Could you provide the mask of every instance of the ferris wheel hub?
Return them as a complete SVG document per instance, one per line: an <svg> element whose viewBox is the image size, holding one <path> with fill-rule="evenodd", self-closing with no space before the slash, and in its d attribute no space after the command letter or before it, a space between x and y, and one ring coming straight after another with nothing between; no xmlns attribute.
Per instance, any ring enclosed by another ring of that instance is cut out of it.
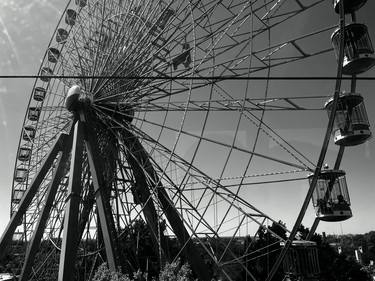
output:
<svg viewBox="0 0 375 281"><path fill-rule="evenodd" d="M90 106L93 102L92 94L82 91L80 86L78 85L73 85L68 91L68 92L65 99L65 105L66 109L72 112L74 112L80 110L86 106Z"/></svg>

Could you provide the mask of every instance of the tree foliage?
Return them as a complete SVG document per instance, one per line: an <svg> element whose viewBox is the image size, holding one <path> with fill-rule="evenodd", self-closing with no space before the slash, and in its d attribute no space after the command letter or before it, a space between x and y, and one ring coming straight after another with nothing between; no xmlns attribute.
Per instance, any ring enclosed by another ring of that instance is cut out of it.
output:
<svg viewBox="0 0 375 281"><path fill-rule="evenodd" d="M102 263L98 268L93 278L93 281L128 281L132 280L128 277L128 275L123 274L120 272L114 272L110 271L105 263Z"/></svg>
<svg viewBox="0 0 375 281"><path fill-rule="evenodd" d="M139 270L144 272L147 271L150 276L157 276L160 270L159 263L159 258L158 253L152 239L150 230L146 223L142 220L136 220L131 224L121 231L121 234L118 241L119 245L119 249L121 249L122 264L123 270L129 273Z"/></svg>
<svg viewBox="0 0 375 281"><path fill-rule="evenodd" d="M245 241L245 257L246 255L245 263L247 268L257 280L266 280L267 277L281 250L280 240L274 236L276 235L286 240L286 232L281 221L277 222L279 223L274 223L267 228L260 228L258 231L258 237L250 238L252 237L248 236ZM282 281L284 276L281 266L274 276L273 280L278 281ZM242 280L245 280L247 272L243 270ZM246 245L252 245L249 247Z"/></svg>
<svg viewBox="0 0 375 281"><path fill-rule="evenodd" d="M187 263L181 264L179 260L171 263L167 263L163 269L161 271L159 275L159 281L192 281L193 279L192 271L191 271L190 267Z"/></svg>
<svg viewBox="0 0 375 281"><path fill-rule="evenodd" d="M176 262L167 263L161 270L159 264L160 260L157 248L153 245L153 241L147 224L142 221L136 221L122 230L118 241L121 251L122 258L120 263L121 271L112 273L103 265L98 267L93 281L142 281L149 280L172 281L187 281L194 280L194 274L183 258ZM360 235L345 235L339 238L331 236L326 237L315 233L312 240L317 244L321 274L319 281L366 281L370 280L370 275L375 273L374 265L363 267L354 260L354 250L361 246L363 250L363 259L366 265L371 260L375 260L375 231ZM273 224L266 228L260 228L256 237L241 237L231 242L230 249L225 250L229 242L225 238L213 238L204 242L209 244L217 256L223 256L223 261L229 261L236 257L241 257L247 269L258 280L265 280L281 250L280 240L276 236L286 239L287 235L281 222ZM215 267L215 263L208 267L212 270L212 276L218 280L224 278L221 274L221 268L231 275L232 280L240 281L246 278L246 271L241 267L236 267L228 263L225 268ZM18 253L14 252L7 255L0 261L0 272L6 272L20 274L13 269L19 269L22 264L22 256ZM93 258L90 254L82 265L82 259L77 260L76 274L77 280L86 280L87 276L83 274L85 268L97 267L101 261ZM52 246L48 241L42 241L41 250L35 259L44 261ZM179 249L178 241L170 239L168 243L168 252L176 256ZM297 236L301 239L305 239L310 230L301 225ZM343 251L340 255L330 244L339 240ZM48 259L50 262L47 268L51 268L51 272L57 273L52 264L58 265L58 259ZM281 266L273 280L278 281L285 277ZM97 246L95 240L86 242L86 248L94 250ZM43 280L54 280L47 271L43 269ZM198 248L206 262L210 261L209 257L204 255L204 249ZM62 241L54 241L59 245ZM100 255L105 257L105 251ZM57 254L52 256L58 258Z"/></svg>
<svg viewBox="0 0 375 281"><path fill-rule="evenodd" d="M158 279L152 278L153 281L193 281L192 272L189 265L187 263L181 264L179 260L174 262L166 264L159 274ZM147 274L143 273L139 270L136 272L134 272L132 278L129 277L129 275L118 272L120 271L114 272L110 271L105 263L102 263L98 268L94 276L93 281L143 281L147 280Z"/></svg>
<svg viewBox="0 0 375 281"><path fill-rule="evenodd" d="M320 272L319 281L371 281L370 275L371 267L367 270L355 261L354 257L344 252L340 254L332 247L330 246L328 241L318 234L314 234L312 241L317 243ZM265 229L259 229L258 233L258 237L252 238L248 237L245 241L245 245L253 245L247 249L246 257L245 262L248 269L258 280L265 280L276 259L280 252L281 247L274 235L275 234L280 237L286 239L286 233L281 222L275 223ZM310 230L301 225L296 236L300 239L305 240ZM284 274L280 266L273 280L283 280ZM370 240L375 237L371 235L367 240ZM243 279L247 273L243 272Z"/></svg>
<svg viewBox="0 0 375 281"><path fill-rule="evenodd" d="M330 235L327 236L327 243L335 243L340 245L342 250L345 255L354 257L354 253L360 246L363 250L362 259L364 264L369 264L371 260L375 262L375 231L371 231L364 234L349 234L336 236Z"/></svg>
<svg viewBox="0 0 375 281"><path fill-rule="evenodd" d="M362 270L362 266L358 263L356 261L352 255L348 255L346 252L338 253L333 247L329 245L329 241L318 234L315 234L311 240L317 243L319 259L319 263L321 272L320 277L320 281L351 281L349 280L358 281L370 281L371 279L370 275L364 270ZM301 238L305 239L310 229L301 226L299 230Z"/></svg>

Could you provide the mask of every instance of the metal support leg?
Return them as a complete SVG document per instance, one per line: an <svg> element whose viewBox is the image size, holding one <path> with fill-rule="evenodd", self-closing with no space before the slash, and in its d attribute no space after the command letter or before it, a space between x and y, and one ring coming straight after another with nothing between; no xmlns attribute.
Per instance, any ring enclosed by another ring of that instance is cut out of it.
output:
<svg viewBox="0 0 375 281"><path fill-rule="evenodd" d="M174 232L183 248L183 252L193 270L200 280L206 281L211 280L211 277L208 269L204 261L199 252L196 248L175 207L161 183L152 165L146 152L140 142L132 135L132 142L134 146L133 150L134 150L133 156L137 158L138 162L143 164L142 168L152 180L154 185L157 183L156 189L158 199L167 218Z"/></svg>
<svg viewBox="0 0 375 281"><path fill-rule="evenodd" d="M158 198L161 204L167 218L169 222L181 245L185 245L183 251L192 268L200 279L204 281L211 280L210 274L202 257L201 257L199 252L196 248L179 215L173 203L170 199L163 186L160 183L157 187L158 192Z"/></svg>
<svg viewBox="0 0 375 281"><path fill-rule="evenodd" d="M22 271L19 281L24 281L29 280L29 276L31 272L34 263L34 259L36 254L39 249L41 239L43 235L48 218L60 183L64 175L66 162L68 160L69 152L70 152L67 148L71 148L71 137L69 142L67 141L66 149L59 156L54 174L46 196L45 203L41 212L40 217L37 224L29 246L26 253L25 260Z"/></svg>
<svg viewBox="0 0 375 281"><path fill-rule="evenodd" d="M147 224L150 230L152 239L154 244L157 245L157 252L159 246L163 249L164 256L166 252L166 246L163 238L160 242L160 246L158 239L158 225L157 227L158 221L157 214L155 206L152 200L150 200L151 194L147 187L147 182L144 173L139 165L135 159L131 155L127 155L127 161L132 168L132 171L136 181L135 193L137 193L132 195L138 197L139 202L142 206L143 213L147 222Z"/></svg>
<svg viewBox="0 0 375 281"><path fill-rule="evenodd" d="M51 149L29 187L26 191L19 205L17 212L14 213L3 234L0 241L0 259L6 254L6 247L11 243L14 232L17 227L22 219L32 200L37 192L39 187L45 176L50 169L57 155L63 148L66 144L66 140L68 136L65 134L61 134L57 139Z"/></svg>
<svg viewBox="0 0 375 281"><path fill-rule="evenodd" d="M79 205L80 202L81 184L82 156L83 148L83 125L79 120L75 124L70 167L68 191L68 196L65 211L64 229L61 253L60 257L58 281L69 281L74 280L74 273L77 250L79 241L77 237Z"/></svg>
<svg viewBox="0 0 375 281"><path fill-rule="evenodd" d="M149 191L145 173L140 165L142 163L137 155L137 149L134 142L134 136L127 132L123 132L126 138L127 144L126 142L127 148L126 159L128 163L132 170L136 183L135 190L133 196L137 197L137 201L142 205L142 210L151 233L151 237L155 246L157 253L160 246L163 253L161 259L165 260L167 253L166 239L162 233L159 242L158 235L158 218L155 206L153 200L148 200L151 196L150 189Z"/></svg>
<svg viewBox="0 0 375 281"><path fill-rule="evenodd" d="M95 136L89 132L87 126L85 129L86 133L86 137L85 142L88 160L94 188L96 200L96 203L101 224L101 228L106 251L107 261L110 271L117 271L117 254L118 250L116 246L116 234L113 217L109 200L109 196L105 194L111 192L103 190L105 187L104 180L102 174L100 173L101 169L101 162L99 159L100 155L97 149L97 143L95 140Z"/></svg>
<svg viewBox="0 0 375 281"><path fill-rule="evenodd" d="M318 217L316 217L314 221L312 226L311 227L309 232L306 238L306 240L310 241L314 234L318 226L320 221Z"/></svg>
<svg viewBox="0 0 375 281"><path fill-rule="evenodd" d="M89 188L88 193L85 200L82 202L83 206L80 216L79 221L78 236L81 237L82 237L83 233L84 233L85 229L95 202L94 187L90 185Z"/></svg>

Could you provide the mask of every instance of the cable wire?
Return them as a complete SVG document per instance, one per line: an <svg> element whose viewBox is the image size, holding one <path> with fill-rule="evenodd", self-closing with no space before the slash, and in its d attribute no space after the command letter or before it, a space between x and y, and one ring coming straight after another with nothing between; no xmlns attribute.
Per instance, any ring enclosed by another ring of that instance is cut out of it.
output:
<svg viewBox="0 0 375 281"><path fill-rule="evenodd" d="M338 77L328 76L304 76L306 77L298 76L275 76L271 77L263 76L240 77L234 76L215 76L207 77L175 76L108 76L104 75L84 76L74 75L72 76L68 75L0 75L0 79L35 79L39 78L50 79L115 79L138 80L215 80L279 80L336 80ZM357 80L368 80L372 81L375 80L375 77L356 77ZM351 76L339 78L342 80L350 80L353 78Z"/></svg>

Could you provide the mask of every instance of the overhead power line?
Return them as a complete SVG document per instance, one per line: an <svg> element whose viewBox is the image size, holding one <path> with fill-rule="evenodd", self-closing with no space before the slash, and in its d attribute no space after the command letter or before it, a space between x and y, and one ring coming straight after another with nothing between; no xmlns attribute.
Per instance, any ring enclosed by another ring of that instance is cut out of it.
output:
<svg viewBox="0 0 375 281"><path fill-rule="evenodd" d="M39 78L50 79L110 79L141 80L207 80L212 81L221 80L335 80L338 78L334 76L270 76L272 77L262 76L239 77L237 76L213 76L209 77L193 76L117 76L95 75L91 76L59 75L0 75L0 79L35 79ZM375 77L356 77L357 80L375 80ZM341 78L341 80L352 80L352 76L346 76Z"/></svg>

